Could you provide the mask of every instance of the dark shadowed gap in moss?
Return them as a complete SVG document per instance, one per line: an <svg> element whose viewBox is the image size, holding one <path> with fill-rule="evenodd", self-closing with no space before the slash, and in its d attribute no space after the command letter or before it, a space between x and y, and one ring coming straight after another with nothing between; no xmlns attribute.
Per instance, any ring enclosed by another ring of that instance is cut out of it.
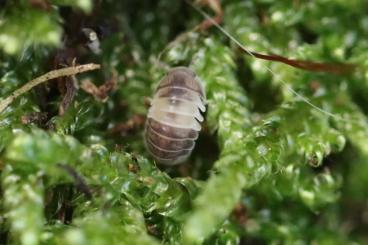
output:
<svg viewBox="0 0 368 245"><path fill-rule="evenodd" d="M343 173L345 179L345 174L346 176L349 171L349 167L350 168L348 164L343 164L341 163L345 162L340 160L345 159L345 155L349 155L353 149L351 148L351 144L347 143L347 144L341 152L334 152L325 157L324 158L320 165L311 168L312 170L315 174L322 173L327 170L332 172L336 172ZM354 156L352 156L351 160L354 160Z"/></svg>
<svg viewBox="0 0 368 245"><path fill-rule="evenodd" d="M0 217L0 244L7 244L9 243L8 239L9 235L9 227L5 217L2 214ZM4 211L3 200L4 196L3 193L3 189L1 185L0 186L0 209L1 215ZM1 169L0 171L0 176L1 174Z"/></svg>
<svg viewBox="0 0 368 245"><path fill-rule="evenodd" d="M216 140L216 136L207 132L202 132L199 137L196 143L196 148L194 149L192 157L191 157L193 166L192 167L193 169L191 174L194 179L204 180L208 178L210 173L209 172L212 168L215 161L219 159L220 150Z"/></svg>
<svg viewBox="0 0 368 245"><path fill-rule="evenodd" d="M76 195L75 186L68 184L61 185L55 186L46 190L45 199L45 216L47 220L48 224L54 224L59 222L64 224L68 224L72 223L73 211L74 207L73 206L73 199Z"/></svg>
<svg viewBox="0 0 368 245"><path fill-rule="evenodd" d="M212 167L214 163L219 157L220 152L218 144L216 142L216 136L207 132L201 132L196 142L196 144L191 156L185 164L182 164L171 167L161 166L161 168L165 170L169 173L171 177L184 177L189 176L195 179L201 180L205 180L209 177Z"/></svg>
<svg viewBox="0 0 368 245"><path fill-rule="evenodd" d="M315 44L318 40L318 35L311 30L311 29L306 26L302 24L299 24L297 28L301 37L303 41L309 44Z"/></svg>
<svg viewBox="0 0 368 245"><path fill-rule="evenodd" d="M248 64L246 64L244 57L240 53L236 59L236 73L237 79L246 92L252 103L252 107L251 108L252 112L265 113L269 112L275 109L280 105L281 101L281 94L279 88L271 86L272 82L268 79L264 79L260 81L256 81L254 76Z"/></svg>
<svg viewBox="0 0 368 245"><path fill-rule="evenodd" d="M165 217L156 213L150 213L152 214L147 214L145 215L145 219L147 231L149 234L159 239L163 239L164 228L162 224L164 221Z"/></svg>
<svg viewBox="0 0 368 245"><path fill-rule="evenodd" d="M364 235L368 229L368 205L365 199L368 195L368 191L366 187L368 184L368 177L366 174L368 167L367 163L358 151L351 144L347 144L346 148L341 155L333 156L333 160L348 163L338 165L335 170L343 174L344 179L344 183L342 186L339 208L342 220L344 220L344 224L348 227L353 237L359 237Z"/></svg>
<svg viewBox="0 0 368 245"><path fill-rule="evenodd" d="M254 237L250 237L244 236L245 237L241 237L241 239L239 245L265 245L268 243L265 240L259 237L259 238Z"/></svg>
<svg viewBox="0 0 368 245"><path fill-rule="evenodd" d="M347 81L351 95L352 100L357 104L358 104L360 109L363 111L365 115L368 115L368 107L366 106L368 103L368 90L366 86L365 85L366 82L364 78L360 77L357 79L353 77L349 78L346 79L348 79Z"/></svg>

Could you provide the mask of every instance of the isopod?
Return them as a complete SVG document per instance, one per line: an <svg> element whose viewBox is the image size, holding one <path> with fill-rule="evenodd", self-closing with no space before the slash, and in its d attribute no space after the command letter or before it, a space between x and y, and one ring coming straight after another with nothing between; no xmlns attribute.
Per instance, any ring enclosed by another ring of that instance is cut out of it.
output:
<svg viewBox="0 0 368 245"><path fill-rule="evenodd" d="M160 82L150 106L146 122L145 131L145 141L146 147L156 161L161 164L172 165L184 162L190 156L201 128L200 124L204 119L202 115L205 111L205 95L203 87L200 80L192 70L186 67L175 67L170 70Z"/></svg>

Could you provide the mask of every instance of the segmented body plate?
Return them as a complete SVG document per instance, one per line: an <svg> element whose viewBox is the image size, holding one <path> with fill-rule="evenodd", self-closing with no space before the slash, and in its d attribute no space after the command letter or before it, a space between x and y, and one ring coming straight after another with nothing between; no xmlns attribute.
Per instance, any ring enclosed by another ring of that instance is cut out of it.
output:
<svg viewBox="0 0 368 245"><path fill-rule="evenodd" d="M201 128L200 122L204 121L201 112L205 112L205 103L204 105L205 96L203 88L200 81L194 72L188 68L184 67L178 67L170 70L166 76L161 81L157 89L149 110L146 123L145 134L145 141L147 148L152 155L159 163L171 165L183 162L189 157L195 145L195 141Z"/></svg>

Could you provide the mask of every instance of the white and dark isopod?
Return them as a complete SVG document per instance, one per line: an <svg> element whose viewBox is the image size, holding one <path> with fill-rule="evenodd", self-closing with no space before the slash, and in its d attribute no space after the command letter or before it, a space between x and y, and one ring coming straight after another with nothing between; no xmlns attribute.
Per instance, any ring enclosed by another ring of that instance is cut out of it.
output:
<svg viewBox="0 0 368 245"><path fill-rule="evenodd" d="M190 69L185 67L177 67L170 70L165 77L161 80L151 104L148 114L145 129L145 142L147 148L157 162L163 164L172 165L180 163L186 160L190 155L195 145L195 141L198 137L201 127L200 122L204 121L201 112L205 112L205 94L201 82L194 72Z"/></svg>

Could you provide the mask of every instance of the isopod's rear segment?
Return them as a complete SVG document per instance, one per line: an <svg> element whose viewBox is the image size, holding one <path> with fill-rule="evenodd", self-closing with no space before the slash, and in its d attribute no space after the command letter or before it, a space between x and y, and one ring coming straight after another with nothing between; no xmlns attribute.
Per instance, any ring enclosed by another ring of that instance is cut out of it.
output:
<svg viewBox="0 0 368 245"><path fill-rule="evenodd" d="M201 112L205 112L205 94L201 82L193 71L185 67L177 67L170 70L167 74L161 81L157 89L149 110L146 123L145 134L145 141L147 148L157 162L164 164L171 165L177 164L186 160L190 155L195 145L195 141L201 128L200 122L204 121Z"/></svg>

